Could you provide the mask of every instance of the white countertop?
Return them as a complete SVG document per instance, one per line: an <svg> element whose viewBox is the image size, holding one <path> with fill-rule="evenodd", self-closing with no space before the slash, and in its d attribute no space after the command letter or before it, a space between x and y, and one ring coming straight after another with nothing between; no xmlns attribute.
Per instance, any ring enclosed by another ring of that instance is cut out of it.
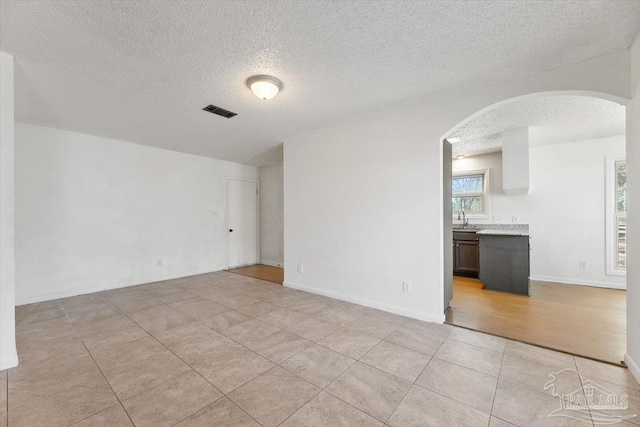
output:
<svg viewBox="0 0 640 427"><path fill-rule="evenodd" d="M480 230L476 233L479 235L495 235L516 236L529 236L529 231L519 230L494 229L486 229L484 230Z"/></svg>

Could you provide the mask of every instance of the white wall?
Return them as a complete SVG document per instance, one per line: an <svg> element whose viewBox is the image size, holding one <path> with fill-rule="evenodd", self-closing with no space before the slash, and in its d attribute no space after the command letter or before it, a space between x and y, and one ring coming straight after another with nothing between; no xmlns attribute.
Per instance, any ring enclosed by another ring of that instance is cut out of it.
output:
<svg viewBox="0 0 640 427"><path fill-rule="evenodd" d="M285 271L285 285L343 299L426 320L443 321L444 242L446 238L443 225L443 173L441 140L453 128L494 105L539 92L568 93L599 93L608 99L621 101L630 95L628 81L629 51L623 51L487 88L473 88L412 107L400 109L285 140L284 167L285 187L285 258L289 267ZM402 293L402 281L411 281L413 293ZM298 273L297 264L304 265L303 273Z"/></svg>
<svg viewBox="0 0 640 427"><path fill-rule="evenodd" d="M530 183L530 167L529 144L529 128L516 128L512 129L508 129L502 132L502 153L506 161L503 165L503 174L502 187L505 194L512 195L524 195L528 194Z"/></svg>
<svg viewBox="0 0 640 427"><path fill-rule="evenodd" d="M518 216L519 223L529 224L531 235L531 275L533 279L586 285L625 288L625 277L606 275L605 194L605 156L625 153L625 135L615 137L531 147L529 152L530 184L529 194L521 196L507 196L502 189L502 153L496 153L453 160L453 170L458 173L466 170L491 169L490 178L491 217L500 217L500 223L512 223L512 216ZM493 218L487 220L471 219L469 223L491 223ZM586 261L586 269L579 269L579 261Z"/></svg>
<svg viewBox="0 0 640 427"><path fill-rule="evenodd" d="M225 177L259 178L257 168L87 135L25 124L16 123L16 301L20 304L91 292L103 289L201 273L226 268Z"/></svg>
<svg viewBox="0 0 640 427"><path fill-rule="evenodd" d="M631 101L627 106L627 194L628 200L627 211L627 254L629 262L627 268L627 353L625 361L636 378L640 383L640 34L636 39L631 50L631 82L630 86L633 96Z"/></svg>
<svg viewBox="0 0 640 427"><path fill-rule="evenodd" d="M275 165L259 168L260 182L260 211L261 239L260 243L261 249L260 262L264 264L279 266L284 266L284 204L283 171L283 163Z"/></svg>
<svg viewBox="0 0 640 427"><path fill-rule="evenodd" d="M395 115L384 121L368 121L298 139L292 144L285 142L285 256L286 260L285 281L287 286L308 290L417 317L439 320L444 297L439 292L440 217L441 209L437 197L442 186L437 176L441 166L438 154L439 144L429 145L420 137L423 126L414 127L416 117L408 118ZM403 280L413 284L413 294L401 292ZM436 199L427 202L429 195L436 195ZM303 274L298 272L298 265L303 265ZM429 179L429 172L433 172L433 179Z"/></svg>
<svg viewBox="0 0 640 427"><path fill-rule="evenodd" d="M18 360L15 341L15 254L14 231L14 107L14 57L0 51L0 371L18 365Z"/></svg>

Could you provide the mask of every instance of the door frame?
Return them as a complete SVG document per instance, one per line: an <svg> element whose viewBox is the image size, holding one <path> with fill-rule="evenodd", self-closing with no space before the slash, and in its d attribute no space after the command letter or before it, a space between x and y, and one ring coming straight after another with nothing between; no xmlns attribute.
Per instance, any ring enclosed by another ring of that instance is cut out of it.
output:
<svg viewBox="0 0 640 427"><path fill-rule="evenodd" d="M261 249L260 234L260 222L261 218L260 211L260 181L257 179L253 179L233 177L225 176L225 190L224 188L225 195L225 270L229 270L229 226L229 181L239 181L255 183L257 191L256 196L256 258L258 265L260 262ZM235 269L246 265L239 265L234 267Z"/></svg>

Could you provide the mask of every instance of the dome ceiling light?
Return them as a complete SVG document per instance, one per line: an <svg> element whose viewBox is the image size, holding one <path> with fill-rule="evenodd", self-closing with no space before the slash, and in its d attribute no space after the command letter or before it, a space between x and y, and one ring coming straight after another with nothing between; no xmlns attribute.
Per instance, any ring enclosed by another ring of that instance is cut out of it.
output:
<svg viewBox="0 0 640 427"><path fill-rule="evenodd" d="M266 100L274 98L279 92L282 88L282 84L281 81L274 77L266 75L257 75L249 78L246 83L253 93L259 98Z"/></svg>

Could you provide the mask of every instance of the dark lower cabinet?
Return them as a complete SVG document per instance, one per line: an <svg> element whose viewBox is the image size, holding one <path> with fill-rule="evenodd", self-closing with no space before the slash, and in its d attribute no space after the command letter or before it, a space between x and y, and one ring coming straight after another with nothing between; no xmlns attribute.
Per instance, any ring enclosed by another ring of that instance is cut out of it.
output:
<svg viewBox="0 0 640 427"><path fill-rule="evenodd" d="M478 277L480 264L479 255L479 244L477 234L472 232L454 232L453 249L453 263L454 275L473 277Z"/></svg>
<svg viewBox="0 0 640 427"><path fill-rule="evenodd" d="M484 284L486 289L501 291L530 296L530 284L529 280L530 270L529 236L480 235L479 246L482 255L480 259L480 279Z"/></svg>

